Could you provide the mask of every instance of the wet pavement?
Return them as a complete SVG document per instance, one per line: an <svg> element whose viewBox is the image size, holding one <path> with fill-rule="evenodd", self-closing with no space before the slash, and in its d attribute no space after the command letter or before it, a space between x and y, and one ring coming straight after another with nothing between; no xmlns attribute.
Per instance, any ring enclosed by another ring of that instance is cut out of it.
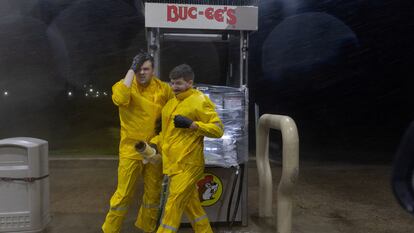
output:
<svg viewBox="0 0 414 233"><path fill-rule="evenodd" d="M403 233L414 232L414 217L402 210L392 195L389 185L390 165L356 165L340 163L301 162L299 182L295 189L294 195L293 220L293 233L311 232L324 233L375 233ZM46 233L98 233L105 217L108 207L109 200L116 187L117 159L57 159L52 157L50 161L50 211L53 219L46 229ZM232 232L236 233L277 232L276 216L266 219L258 218L258 182L255 161L250 160L248 164L248 226L214 226L213 230L217 232L228 233ZM138 198L131 207L123 226L122 232L141 232L133 226L139 203ZM280 163L272 163L274 186L273 213L276 213L276 192L281 170ZM179 232L194 232L188 227L181 227ZM138 189L137 196L142 193Z"/></svg>

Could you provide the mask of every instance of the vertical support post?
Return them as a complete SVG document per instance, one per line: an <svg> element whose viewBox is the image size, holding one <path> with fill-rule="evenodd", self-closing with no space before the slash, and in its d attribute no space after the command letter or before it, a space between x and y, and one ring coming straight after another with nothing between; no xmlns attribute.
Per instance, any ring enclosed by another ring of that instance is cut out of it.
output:
<svg viewBox="0 0 414 233"><path fill-rule="evenodd" d="M245 33L245 38L243 42L243 46L242 51L243 49L244 65L244 85L248 86L248 59L249 55L248 53L249 37L249 33L245 32L242 33Z"/></svg>
<svg viewBox="0 0 414 233"><path fill-rule="evenodd" d="M244 83L244 60L246 59L246 55L244 49L245 40L245 36L244 31L240 31L240 44L239 48L240 50L239 70L240 74L239 75L239 87L242 87Z"/></svg>
<svg viewBox="0 0 414 233"><path fill-rule="evenodd" d="M154 72L157 77L160 77L161 70L160 63L160 29L158 28L150 28L149 31L148 46L147 50L148 48L149 53L153 56L154 60Z"/></svg>

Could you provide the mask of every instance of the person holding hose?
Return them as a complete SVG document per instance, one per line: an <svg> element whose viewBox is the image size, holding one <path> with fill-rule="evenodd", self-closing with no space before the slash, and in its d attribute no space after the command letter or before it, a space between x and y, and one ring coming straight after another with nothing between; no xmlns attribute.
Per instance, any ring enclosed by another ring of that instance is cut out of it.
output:
<svg viewBox="0 0 414 233"><path fill-rule="evenodd" d="M157 233L177 232L180 224L183 212L185 212L191 223L193 228L196 233L212 232L208 218L201 204L196 186L197 181L200 179L204 171L204 166L203 141L205 136L215 138L220 138L223 134L223 125L215 110L215 106L209 98L198 90L192 88L194 77L194 73L191 67L185 63L174 68L170 73L170 84L175 94L175 98L171 99L164 107L162 111L162 129L159 135L153 138L151 142L156 144L161 151L163 167L163 173L167 175L169 179L169 183L166 203Z"/></svg>
<svg viewBox="0 0 414 233"><path fill-rule="evenodd" d="M161 111L163 107L170 99L174 97L171 87L154 76L154 60L148 53L142 52L134 57L132 64L125 77L113 85L112 90L112 99L115 105L118 106L121 127L120 132L121 136L119 148L118 182L117 188L110 201L110 209L103 224L102 229L104 233L119 233L131 201L136 189L137 179L142 176L144 183L144 188L141 206L135 224L136 227L141 229L145 232L154 232L156 228L160 202L161 184L163 177L161 163L147 163L139 153L135 150L135 144L139 141L148 141L156 135L157 121L160 121Z"/></svg>

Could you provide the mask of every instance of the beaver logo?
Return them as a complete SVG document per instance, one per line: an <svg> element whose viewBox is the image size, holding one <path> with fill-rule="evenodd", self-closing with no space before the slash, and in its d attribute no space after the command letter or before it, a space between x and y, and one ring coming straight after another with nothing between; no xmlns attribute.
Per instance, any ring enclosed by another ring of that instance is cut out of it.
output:
<svg viewBox="0 0 414 233"><path fill-rule="evenodd" d="M205 173L201 179L197 182L198 192L199 192L199 196L202 206L210 206L214 204L220 199L222 192L222 183L220 179L216 176L212 174L208 173Z"/></svg>

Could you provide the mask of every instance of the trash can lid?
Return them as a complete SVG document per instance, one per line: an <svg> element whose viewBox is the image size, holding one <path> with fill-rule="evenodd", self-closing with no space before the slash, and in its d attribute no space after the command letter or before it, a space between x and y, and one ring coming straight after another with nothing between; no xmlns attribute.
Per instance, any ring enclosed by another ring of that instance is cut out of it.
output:
<svg viewBox="0 0 414 233"><path fill-rule="evenodd" d="M14 145L15 146L22 146L28 148L32 147L36 147L40 145L47 144L48 142L44 140L35 138L27 137L16 137L12 138L8 138L0 140L0 146Z"/></svg>

